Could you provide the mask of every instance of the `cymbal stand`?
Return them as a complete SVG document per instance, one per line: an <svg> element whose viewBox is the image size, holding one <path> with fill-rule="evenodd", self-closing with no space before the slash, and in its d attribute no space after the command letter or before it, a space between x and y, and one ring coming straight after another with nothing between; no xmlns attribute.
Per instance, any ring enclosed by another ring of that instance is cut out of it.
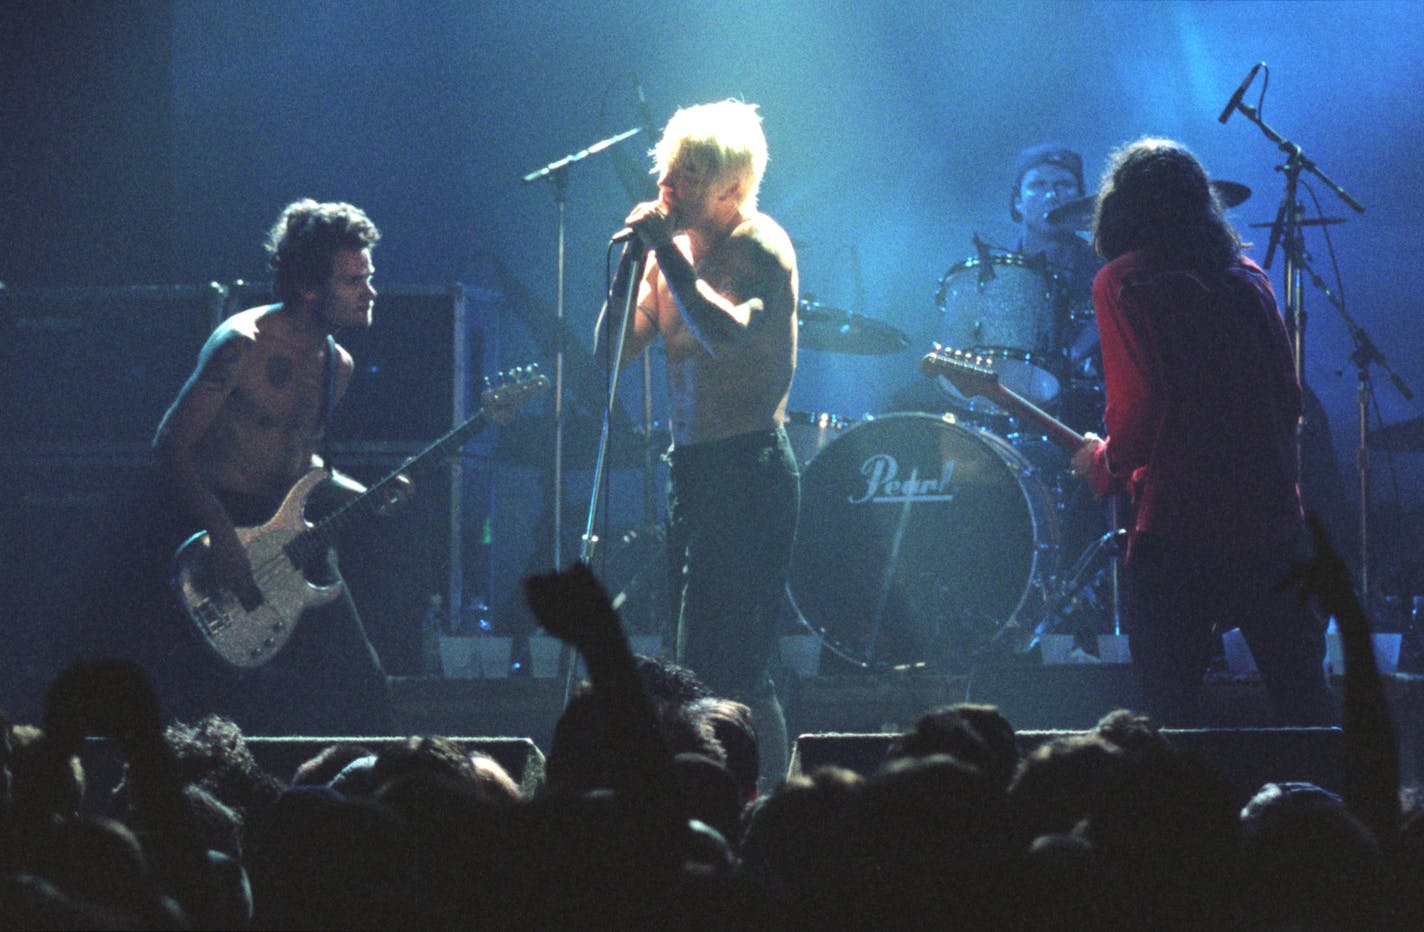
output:
<svg viewBox="0 0 1424 932"><path fill-rule="evenodd" d="M1374 389L1370 373L1370 365L1376 365L1388 372L1389 380L1407 401L1413 398L1412 391L1400 376L1389 365L1383 354L1367 333L1347 311L1343 301L1325 283L1310 265L1303 251L1298 261L1298 268L1310 277L1312 283L1338 312L1350 333L1354 349L1349 358L1357 370L1356 404L1358 429L1356 459L1360 498L1359 531L1360 535L1359 572L1362 603L1368 606L1370 587L1369 564L1369 539L1370 463L1367 439L1368 413Z"/></svg>

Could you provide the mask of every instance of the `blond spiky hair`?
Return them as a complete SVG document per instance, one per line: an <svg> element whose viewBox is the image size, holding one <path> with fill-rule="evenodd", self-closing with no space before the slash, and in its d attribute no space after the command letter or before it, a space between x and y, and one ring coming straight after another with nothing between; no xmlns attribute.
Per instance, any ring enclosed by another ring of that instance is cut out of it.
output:
<svg viewBox="0 0 1424 932"><path fill-rule="evenodd" d="M768 161L767 145L757 105L729 99L679 109L669 121L660 140L651 151L654 161L653 174L660 175L676 162L686 160L700 169L707 182L718 188L725 188L735 182L740 183L742 197L740 205L745 210L756 210L759 187Z"/></svg>

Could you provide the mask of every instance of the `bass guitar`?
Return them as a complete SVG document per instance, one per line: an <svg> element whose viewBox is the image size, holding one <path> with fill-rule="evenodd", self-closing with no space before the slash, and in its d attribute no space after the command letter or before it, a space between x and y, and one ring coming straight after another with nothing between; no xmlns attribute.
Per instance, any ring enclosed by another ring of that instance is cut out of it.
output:
<svg viewBox="0 0 1424 932"><path fill-rule="evenodd" d="M274 514L264 525L237 529L237 536L247 553L262 601L254 609L247 610L236 595L215 585L208 531L197 532L180 546L175 554L170 584L183 611L207 646L222 660L238 669L254 669L267 663L288 643L304 611L329 602L340 596L345 584L330 568L333 543L338 534L383 511L400 500L401 476L439 464L454 456L462 445L491 422L507 423L515 412L549 387L549 378L530 365L501 375L481 394L481 408L475 415L405 461L403 465L317 523L308 522L304 513L309 494L330 475L325 469L313 469L296 482ZM312 581L319 569L332 581Z"/></svg>

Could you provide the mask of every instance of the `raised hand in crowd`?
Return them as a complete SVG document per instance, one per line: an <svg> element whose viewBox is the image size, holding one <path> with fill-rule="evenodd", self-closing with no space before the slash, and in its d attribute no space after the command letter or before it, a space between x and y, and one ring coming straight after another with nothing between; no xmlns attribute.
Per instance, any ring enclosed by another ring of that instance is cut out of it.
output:
<svg viewBox="0 0 1424 932"><path fill-rule="evenodd" d="M1400 813L1398 797L1400 764L1396 733L1384 692L1384 686L1374 659L1370 617L1356 593L1349 571L1330 540L1318 515L1312 512L1305 515L1314 548L1310 559L1296 562L1281 587L1298 586L1301 600L1312 598L1337 622L1344 657L1343 714L1345 749L1344 799L1350 810L1374 832L1384 852L1392 853L1398 837Z"/></svg>

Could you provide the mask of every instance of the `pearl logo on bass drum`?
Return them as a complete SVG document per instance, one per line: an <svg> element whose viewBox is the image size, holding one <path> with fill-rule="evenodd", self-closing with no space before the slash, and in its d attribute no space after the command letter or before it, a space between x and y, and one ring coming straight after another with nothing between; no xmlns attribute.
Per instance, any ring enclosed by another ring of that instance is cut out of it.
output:
<svg viewBox="0 0 1424 932"><path fill-rule="evenodd" d="M860 472L866 479L865 491L858 496L848 496L847 501L852 504L900 504L910 502L948 502L954 499L951 482L956 464L954 460L944 461L937 478L920 479L918 466L912 467L906 479L899 479L899 462L893 454L881 452L866 458L860 468Z"/></svg>

